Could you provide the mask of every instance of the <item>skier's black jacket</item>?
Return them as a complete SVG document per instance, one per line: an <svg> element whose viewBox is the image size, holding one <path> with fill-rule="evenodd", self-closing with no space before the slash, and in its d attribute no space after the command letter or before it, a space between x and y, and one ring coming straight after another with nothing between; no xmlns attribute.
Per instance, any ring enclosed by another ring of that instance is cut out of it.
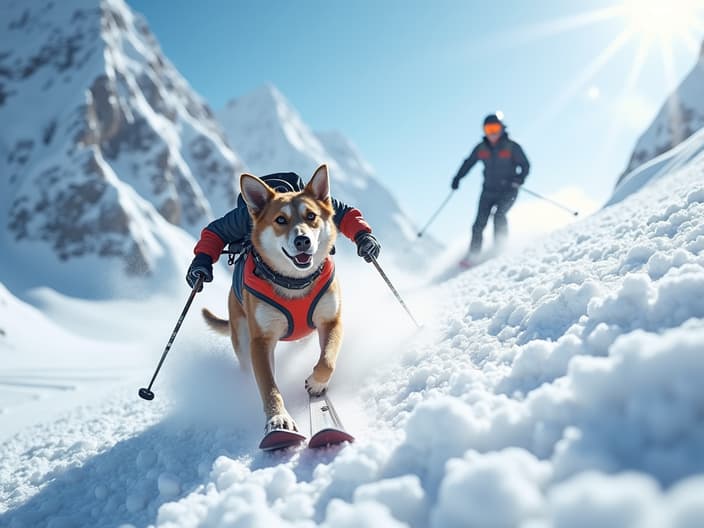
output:
<svg viewBox="0 0 704 528"><path fill-rule="evenodd" d="M237 201L237 206L222 217L211 222L201 233L201 237L194 250L194 254L205 253L211 256L213 262L217 261L221 251L225 245L229 245L231 251L240 252L249 241L252 229L252 221L245 202L240 194ZM368 232L372 231L359 210L331 197L334 213L333 220L340 233L353 240L361 231ZM302 191L305 186L303 181L296 173L288 172L267 175L260 178L272 188L279 192L295 192Z"/></svg>
<svg viewBox="0 0 704 528"><path fill-rule="evenodd" d="M484 180L483 189L490 192L500 192L512 190L512 183L523 184L529 172L530 164L520 145L509 138L505 131L494 146L486 137L475 147L468 158L463 162L454 179L459 182L479 160L484 161Z"/></svg>

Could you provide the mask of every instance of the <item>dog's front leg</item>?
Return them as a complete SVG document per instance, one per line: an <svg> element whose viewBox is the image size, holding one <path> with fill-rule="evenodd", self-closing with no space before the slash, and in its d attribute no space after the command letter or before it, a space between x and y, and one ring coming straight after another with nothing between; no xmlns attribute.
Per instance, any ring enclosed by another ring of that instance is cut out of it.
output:
<svg viewBox="0 0 704 528"><path fill-rule="evenodd" d="M299 430L285 407L283 398L276 384L274 376L273 361L274 350L277 340L269 337L255 337L250 340L252 365L256 381L259 389L265 415L267 419L266 432L277 429Z"/></svg>
<svg viewBox="0 0 704 528"><path fill-rule="evenodd" d="M325 392L336 365L336 360L342 343L343 329L340 319L336 318L335 320L323 323L318 326L318 331L321 350L320 358L314 367L313 372L305 381L305 386L310 395L317 396Z"/></svg>

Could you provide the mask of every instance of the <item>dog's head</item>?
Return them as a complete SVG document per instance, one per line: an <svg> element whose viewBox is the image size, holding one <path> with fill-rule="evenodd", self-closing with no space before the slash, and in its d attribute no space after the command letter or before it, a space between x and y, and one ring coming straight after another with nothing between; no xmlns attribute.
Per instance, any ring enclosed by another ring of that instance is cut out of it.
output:
<svg viewBox="0 0 704 528"><path fill-rule="evenodd" d="M326 165L320 165L302 192L276 192L262 180L249 174L242 174L240 181L241 192L253 221L252 244L262 258L271 268L285 276L298 277L305 277L317 269L330 252L337 234L333 218L334 211L330 197L328 169Z"/></svg>

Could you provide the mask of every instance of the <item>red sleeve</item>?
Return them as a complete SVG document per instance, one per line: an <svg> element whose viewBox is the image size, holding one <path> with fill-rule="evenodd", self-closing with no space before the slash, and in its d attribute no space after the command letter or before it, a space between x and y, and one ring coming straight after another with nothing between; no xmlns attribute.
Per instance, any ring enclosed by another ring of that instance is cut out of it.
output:
<svg viewBox="0 0 704 528"><path fill-rule="evenodd" d="M351 208L343 217L340 223L339 231L344 235L351 240L361 231L367 232L371 232L372 230L368 223L364 219L361 212L355 208Z"/></svg>
<svg viewBox="0 0 704 528"><path fill-rule="evenodd" d="M213 263L217 261L226 243L215 233L206 228L202 230L200 239L197 243L194 249L194 254L204 253L212 257Z"/></svg>

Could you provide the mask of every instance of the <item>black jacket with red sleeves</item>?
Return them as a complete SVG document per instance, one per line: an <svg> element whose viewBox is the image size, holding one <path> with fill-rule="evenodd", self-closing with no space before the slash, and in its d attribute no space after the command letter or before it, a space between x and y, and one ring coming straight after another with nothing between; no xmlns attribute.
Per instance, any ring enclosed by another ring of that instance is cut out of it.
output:
<svg viewBox="0 0 704 528"><path fill-rule="evenodd" d="M227 244L232 251L239 252L250 239L252 227L252 221L245 203L240 194L237 206L222 217L215 220L202 230L200 239L193 250L195 254L204 253L212 257L213 262L217 261L222 251ZM332 198L334 213L333 219L338 231L353 241L355 236L362 231L371 232L371 228L362 216L361 212L357 209ZM302 191L305 186L301 178L294 172L269 174L260 178L278 192L295 192Z"/></svg>
<svg viewBox="0 0 704 528"><path fill-rule="evenodd" d="M457 181L464 177L475 164L480 160L484 162L484 180L483 189L490 191L499 191L510 190L513 182L523 184L529 172L530 166L527 158L520 145L509 138L505 131L494 146L486 137L474 148L469 157L465 160L455 176ZM516 170L520 167L520 172Z"/></svg>

